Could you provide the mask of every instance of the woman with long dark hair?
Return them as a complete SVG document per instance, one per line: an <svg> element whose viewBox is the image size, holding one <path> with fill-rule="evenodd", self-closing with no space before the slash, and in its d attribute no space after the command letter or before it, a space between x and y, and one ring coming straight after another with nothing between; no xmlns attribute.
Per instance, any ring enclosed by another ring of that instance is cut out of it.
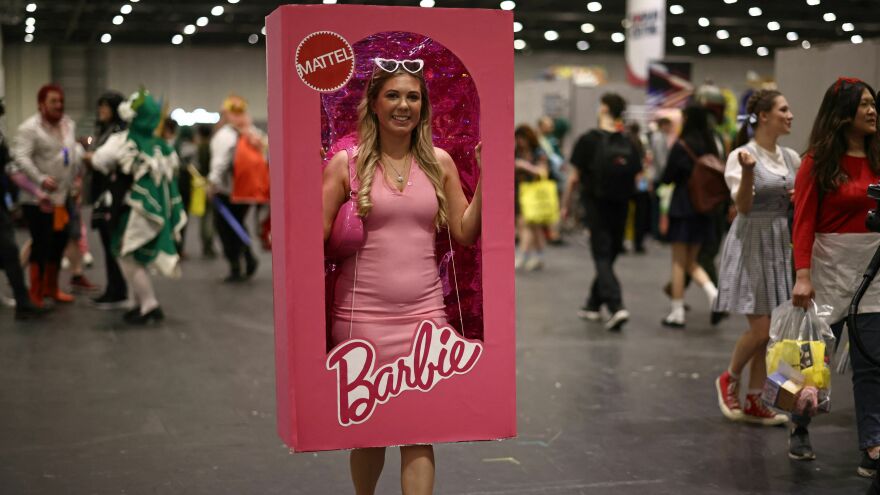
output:
<svg viewBox="0 0 880 495"><path fill-rule="evenodd" d="M441 282L435 258L435 241L438 229L445 226L456 243L468 246L476 242L481 230L481 185L478 181L471 203L465 197L455 163L447 152L432 145L431 108L423 72L423 60L377 59L358 109L358 148L336 153L325 168L323 182L323 217L325 242L329 237L336 215L351 193L350 167L354 170L359 217L363 219L366 241L357 253L341 261L331 312L333 346L351 338L367 339L376 346L378 365L393 361L409 351L417 324L423 320L430 320L439 325L447 324ZM431 445L401 445L401 483L403 494L432 494L434 481L434 453ZM352 449L349 465L357 495L373 494L384 466L385 447ZM480 145L474 153L480 165Z"/></svg>
<svg viewBox="0 0 880 495"><path fill-rule="evenodd" d="M728 368L715 382L720 410L728 419L766 425L780 425L787 421L787 416L773 412L764 406L760 397L766 377L765 353L769 337L770 315L777 306L790 298L792 284L791 269L791 245L788 218L795 175L799 157L795 151L776 144L779 138L790 133L793 118L787 99L777 90L758 90L747 101L747 118L737 136L734 149L728 158L724 175L738 212L722 247L719 275L719 293L712 311L741 313L746 316L749 328L737 341ZM748 363L750 372L744 408L739 403L739 375Z"/></svg>
<svg viewBox="0 0 880 495"><path fill-rule="evenodd" d="M702 287L708 299L708 304L710 308L717 296L717 289L708 275L697 262L700 246L711 239L713 234L711 218L694 210L688 190L688 183L697 157L708 154L719 156L714 136L709 124L707 110L698 106L690 106L684 110L682 129L679 140L674 144L668 156L667 162L661 182L675 185L669 208L669 227L667 236L672 248L671 311L662 321L663 326L681 328L685 326L684 292L686 274Z"/></svg>
<svg viewBox="0 0 880 495"><path fill-rule="evenodd" d="M792 295L793 305L808 308L815 302L833 307L832 315L828 319L836 336L841 334L849 303L870 260L880 243L880 234L867 231L865 220L868 211L877 205L865 195L868 185L880 181L880 142L877 123L876 93L872 87L859 79L839 78L826 92L811 131L808 151L797 174L793 233L796 280ZM859 447L863 454L858 473L863 476L874 476L880 456L880 371L870 365L858 351L852 351L854 399L858 426ZM877 351L880 347L880 283L875 279L862 301L857 321L859 332L868 348ZM790 456L802 459L814 458L807 431L808 418L795 416L790 438Z"/></svg>

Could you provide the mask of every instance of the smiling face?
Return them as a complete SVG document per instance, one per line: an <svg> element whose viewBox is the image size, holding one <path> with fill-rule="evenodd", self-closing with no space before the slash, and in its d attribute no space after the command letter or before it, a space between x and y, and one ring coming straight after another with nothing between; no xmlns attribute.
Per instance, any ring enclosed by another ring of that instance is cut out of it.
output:
<svg viewBox="0 0 880 495"><path fill-rule="evenodd" d="M864 89L852 123L852 128L853 132L866 136L875 134L877 131L877 111L875 99L868 89Z"/></svg>
<svg viewBox="0 0 880 495"><path fill-rule="evenodd" d="M791 111L788 103L784 96L780 95L774 98L773 106L770 111L760 113L759 117L760 121L760 125L766 128L771 133L778 136L790 134L793 119L793 115Z"/></svg>
<svg viewBox="0 0 880 495"><path fill-rule="evenodd" d="M376 115L381 132L396 135L406 135L411 133L419 123L422 111L423 96L419 79L409 74L398 74L385 81L371 104L372 111Z"/></svg>

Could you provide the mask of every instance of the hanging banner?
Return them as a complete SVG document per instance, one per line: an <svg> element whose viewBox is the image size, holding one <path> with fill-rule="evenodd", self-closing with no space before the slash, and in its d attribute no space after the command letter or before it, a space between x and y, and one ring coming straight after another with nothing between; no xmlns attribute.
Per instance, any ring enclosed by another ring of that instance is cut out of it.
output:
<svg viewBox="0 0 880 495"><path fill-rule="evenodd" d="M683 109L694 92L694 87L691 81L691 71L692 67L690 62L669 62L651 61L649 65L649 72L647 105L653 111L662 108L676 108Z"/></svg>
<svg viewBox="0 0 880 495"><path fill-rule="evenodd" d="M649 66L650 61L662 60L665 55L665 26L666 0L627 0L627 30L625 54L628 80L632 85L643 87L647 85Z"/></svg>

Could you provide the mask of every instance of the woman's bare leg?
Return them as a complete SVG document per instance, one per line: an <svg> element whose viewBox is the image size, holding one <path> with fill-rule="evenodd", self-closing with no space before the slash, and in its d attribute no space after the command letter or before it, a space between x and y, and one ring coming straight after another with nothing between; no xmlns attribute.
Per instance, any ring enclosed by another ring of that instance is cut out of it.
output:
<svg viewBox="0 0 880 495"><path fill-rule="evenodd" d="M365 448L352 450L350 456L350 467L356 495L374 495L378 481L384 466L385 458L385 448Z"/></svg>
<svg viewBox="0 0 880 495"><path fill-rule="evenodd" d="M433 448L431 445L414 445L400 447L401 455L401 486L403 495L431 495L433 491L435 472L435 462Z"/></svg>

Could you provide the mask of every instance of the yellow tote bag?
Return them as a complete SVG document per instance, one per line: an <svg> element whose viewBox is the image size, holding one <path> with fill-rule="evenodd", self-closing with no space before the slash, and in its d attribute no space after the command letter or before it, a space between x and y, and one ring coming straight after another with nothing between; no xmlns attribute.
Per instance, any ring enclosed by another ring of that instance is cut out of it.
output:
<svg viewBox="0 0 880 495"><path fill-rule="evenodd" d="M560 210L556 183L546 178L530 182L522 182L519 186L519 200L522 214L526 222L533 224L548 225L552 225L559 221Z"/></svg>

